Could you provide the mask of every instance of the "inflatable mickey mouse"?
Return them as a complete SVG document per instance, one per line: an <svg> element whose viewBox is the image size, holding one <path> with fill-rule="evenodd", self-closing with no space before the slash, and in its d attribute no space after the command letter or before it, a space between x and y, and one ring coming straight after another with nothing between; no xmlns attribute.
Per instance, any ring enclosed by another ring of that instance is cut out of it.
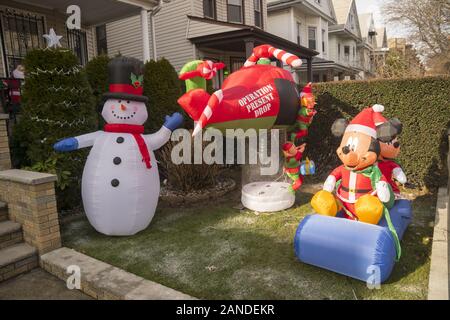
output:
<svg viewBox="0 0 450 320"><path fill-rule="evenodd" d="M377 130L374 120L374 113L384 112L384 107L380 105L375 105L361 111L349 124L343 119L337 120L333 126L332 130L335 135L343 135L340 145L337 150L337 154L342 163L342 165L333 170L326 180L322 190L314 195L311 204L317 213L330 216L336 216L341 209L346 218L372 224L378 224L386 208L391 208L395 200L391 185L381 172L377 164L377 160L380 155L380 143L377 137ZM331 193L335 191L336 197Z"/></svg>

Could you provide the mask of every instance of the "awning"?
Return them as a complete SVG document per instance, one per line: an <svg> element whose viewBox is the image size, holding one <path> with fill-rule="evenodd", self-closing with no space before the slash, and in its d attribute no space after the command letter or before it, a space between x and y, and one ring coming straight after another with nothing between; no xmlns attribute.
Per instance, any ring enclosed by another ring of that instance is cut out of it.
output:
<svg viewBox="0 0 450 320"><path fill-rule="evenodd" d="M66 15L67 7L75 4L79 6L81 10L81 21L84 26L89 26L116 20L139 14L142 8L150 10L159 2L156 0L79 0L75 1L71 0L15 0L15 2L38 7L50 10L54 10L62 15Z"/></svg>

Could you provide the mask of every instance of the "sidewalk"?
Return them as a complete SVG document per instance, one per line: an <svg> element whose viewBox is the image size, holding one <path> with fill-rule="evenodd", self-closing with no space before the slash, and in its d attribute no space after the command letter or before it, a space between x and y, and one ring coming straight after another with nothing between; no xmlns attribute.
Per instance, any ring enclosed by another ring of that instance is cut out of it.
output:
<svg viewBox="0 0 450 320"><path fill-rule="evenodd" d="M71 290L67 289L64 282L40 268L38 268L29 272L4 282L0 283L0 300L90 300L91 298L78 290Z"/></svg>
<svg viewBox="0 0 450 320"><path fill-rule="evenodd" d="M439 191L436 209L436 214L434 230L430 272L428 298L430 300L449 300L450 277L449 256L448 246L449 244L449 221L448 216L450 211L449 204L449 196L446 188L440 188Z"/></svg>

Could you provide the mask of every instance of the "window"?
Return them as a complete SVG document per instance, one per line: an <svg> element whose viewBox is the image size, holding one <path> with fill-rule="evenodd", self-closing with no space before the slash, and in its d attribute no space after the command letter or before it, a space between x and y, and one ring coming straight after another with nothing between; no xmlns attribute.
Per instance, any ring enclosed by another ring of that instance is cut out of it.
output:
<svg viewBox="0 0 450 320"><path fill-rule="evenodd" d="M216 19L216 1L214 0L203 0L203 11L204 17L210 18L212 19Z"/></svg>
<svg viewBox="0 0 450 320"><path fill-rule="evenodd" d="M349 14L349 21L350 27L353 31L354 27L354 18L353 14Z"/></svg>
<svg viewBox="0 0 450 320"><path fill-rule="evenodd" d="M344 46L344 59L347 61L349 61L350 55L350 47L348 46Z"/></svg>
<svg viewBox="0 0 450 320"><path fill-rule="evenodd" d="M340 59L341 55L341 45L339 42L338 47L338 59Z"/></svg>
<svg viewBox="0 0 450 320"><path fill-rule="evenodd" d="M242 0L228 0L227 5L228 22L243 23L244 23L244 19L243 2Z"/></svg>
<svg viewBox="0 0 450 320"><path fill-rule="evenodd" d="M254 8L255 22L255 26L260 27L258 28L263 28L263 17L262 4L262 0L254 0Z"/></svg>
<svg viewBox="0 0 450 320"><path fill-rule="evenodd" d="M96 38L97 50L97 54L100 55L104 54L105 56L108 52L107 47L106 25L104 23L103 25L97 26L96 29Z"/></svg>
<svg viewBox="0 0 450 320"><path fill-rule="evenodd" d="M355 47L352 47L353 51L353 59L356 60L356 51Z"/></svg>
<svg viewBox="0 0 450 320"><path fill-rule="evenodd" d="M299 22L297 22L297 29L296 27L297 31L297 44L300 45L301 45L301 23Z"/></svg>
<svg viewBox="0 0 450 320"><path fill-rule="evenodd" d="M20 64L22 64L23 60L27 53L33 49L40 48L45 48L45 41L43 37L44 31L44 17L40 16L36 16L29 14L20 14L6 10L0 13L1 24L3 33L0 35L3 54L6 64L6 68L5 72L7 76Z"/></svg>
<svg viewBox="0 0 450 320"><path fill-rule="evenodd" d="M82 31L83 30L71 29L67 29L67 38L68 48L72 50L73 52L77 57L80 64L80 65L84 66L87 62L88 58L87 47L87 41L86 32Z"/></svg>
<svg viewBox="0 0 450 320"><path fill-rule="evenodd" d="M310 49L315 50L316 50L316 27L308 27L308 45Z"/></svg>
<svg viewBox="0 0 450 320"><path fill-rule="evenodd" d="M325 53L326 51L325 42L326 32L323 28L322 31L322 52Z"/></svg>

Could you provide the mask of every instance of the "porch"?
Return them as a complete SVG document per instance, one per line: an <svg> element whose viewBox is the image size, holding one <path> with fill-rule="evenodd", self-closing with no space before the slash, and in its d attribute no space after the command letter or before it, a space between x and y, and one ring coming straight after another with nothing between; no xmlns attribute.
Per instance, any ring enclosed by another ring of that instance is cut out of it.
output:
<svg viewBox="0 0 450 320"><path fill-rule="evenodd" d="M302 58L305 63L304 76L308 81L312 81L312 60L314 56L318 55L318 52L299 45L255 27L211 20L203 18L189 16L190 24L188 27L188 39L194 44L199 58L206 59L220 60L226 64L228 68L217 80L221 82L226 75L242 67L245 61L252 53L254 47L264 44L268 44L296 55ZM278 66L283 67L281 62L277 61ZM296 70L291 70L294 74Z"/></svg>
<svg viewBox="0 0 450 320"><path fill-rule="evenodd" d="M69 29L66 25L66 20L73 13L66 13L68 7L73 4L72 0L0 0L0 34L1 38L0 49L0 77L9 77L14 69L23 62L26 53L33 49L46 47L43 35L48 33L49 29L53 28L57 34L63 36L61 43L63 47L71 49L79 59L81 66L98 54L101 50L102 43L96 35L102 30L95 27L112 21L136 15L141 14L142 43L144 50L143 60L147 60L150 56L150 48L148 11L158 5L158 0L79 0L75 2L81 9L81 30Z"/></svg>

